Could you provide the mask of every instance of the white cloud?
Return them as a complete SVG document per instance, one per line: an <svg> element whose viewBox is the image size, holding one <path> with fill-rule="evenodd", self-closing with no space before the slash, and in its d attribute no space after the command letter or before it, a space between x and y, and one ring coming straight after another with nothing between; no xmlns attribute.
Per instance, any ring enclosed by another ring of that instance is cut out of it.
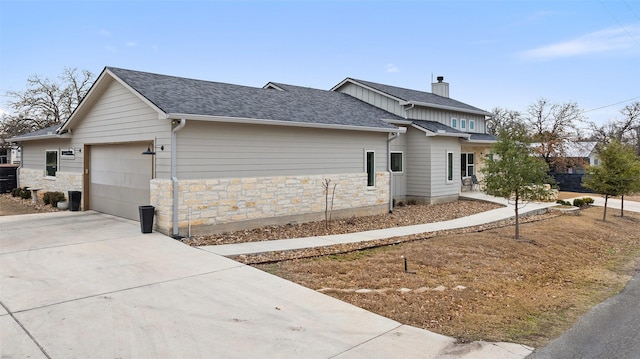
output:
<svg viewBox="0 0 640 359"><path fill-rule="evenodd" d="M394 72L399 72L399 70L396 65L392 64L387 64L385 67L385 71L387 72L396 73Z"/></svg>
<svg viewBox="0 0 640 359"><path fill-rule="evenodd" d="M557 43L521 52L520 56L527 59L538 59L543 60L556 58L580 56L595 53L609 52L623 50L638 47L640 40L640 24L624 27L612 28L586 34L571 40Z"/></svg>

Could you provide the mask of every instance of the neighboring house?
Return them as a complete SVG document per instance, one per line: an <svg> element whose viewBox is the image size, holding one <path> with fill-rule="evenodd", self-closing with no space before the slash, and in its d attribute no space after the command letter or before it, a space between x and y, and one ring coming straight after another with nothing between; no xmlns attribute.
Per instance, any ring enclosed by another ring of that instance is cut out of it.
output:
<svg viewBox="0 0 640 359"><path fill-rule="evenodd" d="M82 209L90 209L138 220L138 206L150 204L156 207L156 230L175 236L250 228L270 224L283 224L323 219L326 201L323 185L325 178L337 184L333 208L334 218L388 212L392 207L393 200L413 199L430 203L458 199L462 178L476 173L482 155L496 139L484 134L485 118L489 113L442 96L350 79L345 80L329 91L275 83L258 88L182 78L107 67L100 75L85 98L67 121L60 126L13 138L23 148L20 185L60 191L82 191Z"/></svg>

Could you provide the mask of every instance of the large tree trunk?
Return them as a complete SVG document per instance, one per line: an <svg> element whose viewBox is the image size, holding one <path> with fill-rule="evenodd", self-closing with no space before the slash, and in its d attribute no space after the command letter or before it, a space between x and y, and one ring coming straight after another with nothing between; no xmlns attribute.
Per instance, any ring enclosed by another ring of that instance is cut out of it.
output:
<svg viewBox="0 0 640 359"><path fill-rule="evenodd" d="M607 202L608 204L608 195L605 195L605 202L603 216L603 222L606 222Z"/></svg>

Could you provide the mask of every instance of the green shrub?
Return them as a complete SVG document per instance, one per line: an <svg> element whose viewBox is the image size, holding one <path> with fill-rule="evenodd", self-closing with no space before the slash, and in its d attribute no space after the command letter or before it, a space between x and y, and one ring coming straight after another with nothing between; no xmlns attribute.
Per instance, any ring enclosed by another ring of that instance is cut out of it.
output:
<svg viewBox="0 0 640 359"><path fill-rule="evenodd" d="M410 205L415 205L417 204L417 200L415 199L412 199L408 200L407 204Z"/></svg>
<svg viewBox="0 0 640 359"><path fill-rule="evenodd" d="M66 200L65 199L64 193L60 192L55 192L51 191L53 192L45 192L43 195L43 200L45 205L51 205L52 207L56 207L58 202Z"/></svg>
<svg viewBox="0 0 640 359"><path fill-rule="evenodd" d="M13 197L19 197L23 199L30 199L31 197L31 191L28 190L27 187L20 187L12 190L11 193Z"/></svg>
<svg viewBox="0 0 640 359"><path fill-rule="evenodd" d="M581 208L585 206L585 203L583 199L581 198L575 198L573 201L573 206Z"/></svg>
<svg viewBox="0 0 640 359"><path fill-rule="evenodd" d="M594 201L594 199L590 197L584 197L583 200L586 206L587 205L593 205Z"/></svg>
<svg viewBox="0 0 640 359"><path fill-rule="evenodd" d="M571 204L570 202L560 199L559 199L555 202L558 204L565 206L570 206Z"/></svg>

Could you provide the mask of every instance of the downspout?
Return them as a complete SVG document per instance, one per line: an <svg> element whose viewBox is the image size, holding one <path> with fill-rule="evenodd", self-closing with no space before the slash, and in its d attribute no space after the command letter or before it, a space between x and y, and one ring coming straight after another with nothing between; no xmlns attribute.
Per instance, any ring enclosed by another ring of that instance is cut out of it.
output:
<svg viewBox="0 0 640 359"><path fill-rule="evenodd" d="M392 137L388 138L387 142L388 164L388 170L390 177L389 184L390 182L389 189L389 213L392 213L394 208L393 203L393 189L394 191L393 182L393 176L394 178L393 172L391 168L391 141L395 139L399 136L399 133L395 132L397 133L392 133Z"/></svg>
<svg viewBox="0 0 640 359"><path fill-rule="evenodd" d="M177 174L177 133L185 127L186 123L186 119L182 118L178 125L172 129L171 138L171 176L173 192L173 208L172 212L173 230L173 238L178 240L179 236L178 206L179 194L179 190Z"/></svg>

